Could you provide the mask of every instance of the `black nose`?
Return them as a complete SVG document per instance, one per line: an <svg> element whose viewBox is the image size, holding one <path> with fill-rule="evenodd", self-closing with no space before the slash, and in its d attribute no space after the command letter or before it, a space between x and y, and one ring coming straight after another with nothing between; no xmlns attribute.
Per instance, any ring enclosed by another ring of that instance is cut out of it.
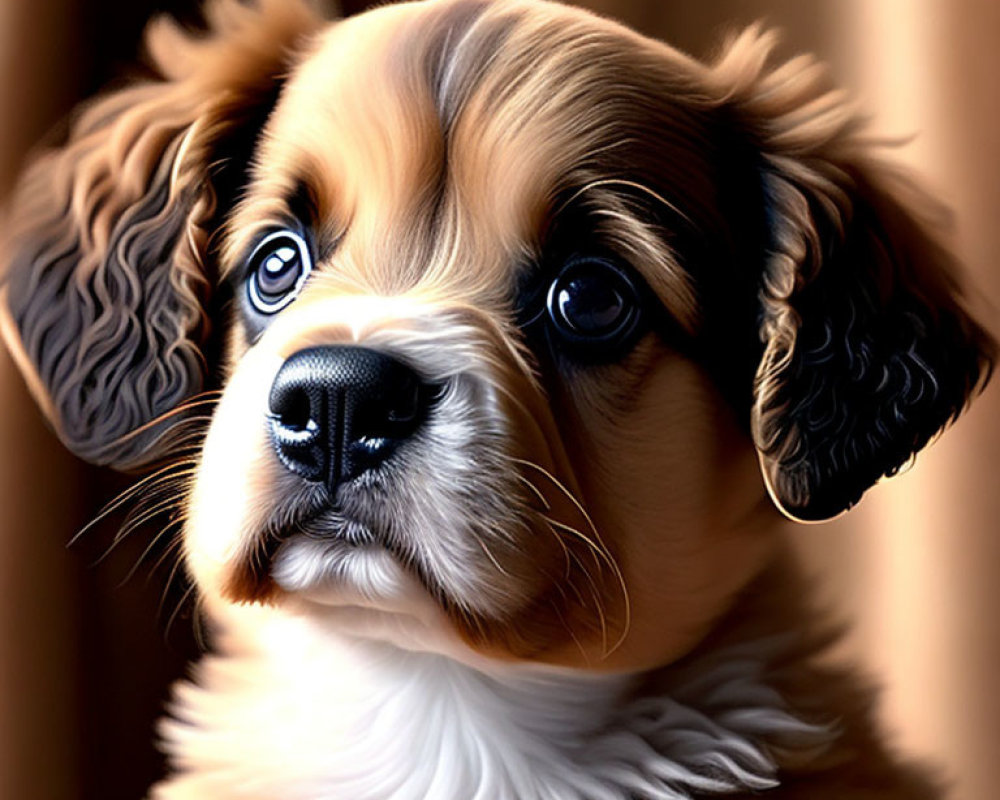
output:
<svg viewBox="0 0 1000 800"><path fill-rule="evenodd" d="M278 457L288 469L310 481L325 482L332 496L339 485L383 463L403 441L412 436L424 421L433 391L410 367L389 356L366 348L349 346L325 346L305 349L293 354L281 367L271 388L269 404L273 442Z"/></svg>

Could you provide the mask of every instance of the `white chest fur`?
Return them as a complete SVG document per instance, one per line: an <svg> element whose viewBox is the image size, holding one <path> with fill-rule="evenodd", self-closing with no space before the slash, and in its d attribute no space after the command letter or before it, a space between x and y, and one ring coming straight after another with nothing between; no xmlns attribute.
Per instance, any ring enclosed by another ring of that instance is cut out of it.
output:
<svg viewBox="0 0 1000 800"><path fill-rule="evenodd" d="M819 745L831 735L827 729L803 724L786 710L779 696L759 682L760 659L739 653L666 696L635 693L636 678L504 665L483 671L442 655L404 651L390 645L333 638L300 619L274 618L256 626L253 640L224 636L225 651L201 661L193 682L177 687L173 719L164 721L162 733L180 775L154 790L154 798L262 798L290 800L670 800L775 786L777 769L769 747L795 739L798 747Z"/></svg>

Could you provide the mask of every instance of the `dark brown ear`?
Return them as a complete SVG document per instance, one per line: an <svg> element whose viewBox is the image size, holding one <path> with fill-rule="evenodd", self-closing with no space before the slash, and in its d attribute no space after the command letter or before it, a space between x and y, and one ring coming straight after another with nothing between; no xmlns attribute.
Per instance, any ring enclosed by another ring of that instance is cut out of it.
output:
<svg viewBox="0 0 1000 800"><path fill-rule="evenodd" d="M733 43L712 73L762 154L764 194L771 239L761 292L761 337L765 352L756 375L752 427L769 491L779 507L791 517L809 522L829 518L851 507L881 477L894 474L963 410L971 395L987 381L994 355L994 343L966 312L951 257L911 209L930 206L908 183L868 154L874 148L858 134L859 123L838 93L828 91L820 66L805 58L770 71L764 66L772 41L753 28Z"/></svg>
<svg viewBox="0 0 1000 800"><path fill-rule="evenodd" d="M207 366L201 350L208 329L204 308L215 280L206 268L206 243L225 208L220 208L245 176L253 141L275 100L294 48L320 21L298 0L262 0L253 8L231 0L217 0L205 9L211 30L204 37L187 34L165 19L150 26L148 44L159 78L127 87L94 103L79 116L65 147L42 155L26 172L10 203L5 231L2 316L5 337L33 392L67 447L91 462L128 468L160 458L170 439L172 411L202 388Z"/></svg>

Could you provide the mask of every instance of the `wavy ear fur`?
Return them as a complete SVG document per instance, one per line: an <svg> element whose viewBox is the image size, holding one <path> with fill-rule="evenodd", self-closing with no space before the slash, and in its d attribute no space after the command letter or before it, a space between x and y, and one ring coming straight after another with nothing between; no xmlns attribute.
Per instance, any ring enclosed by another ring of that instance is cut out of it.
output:
<svg viewBox="0 0 1000 800"><path fill-rule="evenodd" d="M930 206L910 184L868 154L875 149L860 133L861 124L838 92L829 91L821 65L802 57L770 71L765 67L774 39L752 27L729 46L710 74L762 155L763 187L771 238L761 291L760 335L765 350L755 379L752 427L768 489L780 508L795 519L814 521L832 517L852 506L881 476L892 475L963 409L973 393L987 381L996 345L965 310L952 259L909 207Z"/></svg>
<svg viewBox="0 0 1000 800"><path fill-rule="evenodd" d="M160 458L168 447L180 404L201 390L207 367L201 351L207 334L206 305L214 278L206 269L208 239L244 173L255 136L274 102L294 47L320 23L318 17L298 0L262 0L253 8L232 0L215 0L206 10L210 31L202 37L188 34L164 18L150 26L147 43L159 78L124 88L97 101L80 115L65 147L42 155L27 171L10 201L5 233L7 261L3 266L3 330L9 345L30 386L62 440L73 452L90 461L128 469Z"/></svg>

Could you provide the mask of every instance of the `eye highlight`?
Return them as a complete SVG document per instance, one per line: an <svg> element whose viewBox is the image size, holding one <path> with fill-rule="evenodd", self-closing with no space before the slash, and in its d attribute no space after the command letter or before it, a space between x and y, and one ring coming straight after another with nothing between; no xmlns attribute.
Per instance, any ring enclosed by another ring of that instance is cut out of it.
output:
<svg viewBox="0 0 1000 800"><path fill-rule="evenodd" d="M247 278L247 291L252 306L262 314L273 314L285 307L297 296L312 269L312 262L308 245L300 235L289 230L280 230L267 235L256 247L250 257Z"/></svg>
<svg viewBox="0 0 1000 800"><path fill-rule="evenodd" d="M550 326L565 345L569 345L577 354L600 358L622 348L631 341L632 335L638 328L642 313L642 298L640 290L634 279L625 268L609 258L586 256L574 258L567 262L549 286L546 299L546 310Z"/></svg>

